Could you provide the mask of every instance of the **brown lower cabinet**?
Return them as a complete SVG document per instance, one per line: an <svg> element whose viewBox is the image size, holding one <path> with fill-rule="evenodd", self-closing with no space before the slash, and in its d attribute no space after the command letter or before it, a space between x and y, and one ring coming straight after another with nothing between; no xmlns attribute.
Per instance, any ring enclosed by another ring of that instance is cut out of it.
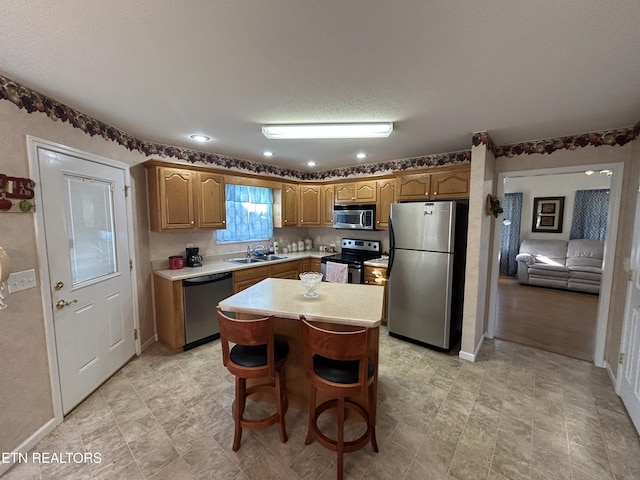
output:
<svg viewBox="0 0 640 480"><path fill-rule="evenodd" d="M159 341L172 353L182 352L185 344L184 309L183 289L181 280L172 281L158 275L153 275L156 317L156 327ZM297 279L300 272L309 271L315 271L320 272L320 258L306 258L305 259L261 265L236 271L233 272L233 292L236 293L269 277Z"/></svg>
<svg viewBox="0 0 640 480"><path fill-rule="evenodd" d="M380 286L385 289L383 300L383 307L382 324L387 325L387 269L385 268L365 265L364 274L364 283L368 285Z"/></svg>

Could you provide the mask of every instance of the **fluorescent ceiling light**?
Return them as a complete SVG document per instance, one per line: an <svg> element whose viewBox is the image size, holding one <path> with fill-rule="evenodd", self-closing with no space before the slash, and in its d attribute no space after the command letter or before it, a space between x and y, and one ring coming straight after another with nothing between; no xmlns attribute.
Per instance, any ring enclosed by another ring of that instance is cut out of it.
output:
<svg viewBox="0 0 640 480"><path fill-rule="evenodd" d="M265 151L264 153L263 151L263 156L267 157L271 157L274 156L274 153L269 151Z"/></svg>
<svg viewBox="0 0 640 480"><path fill-rule="evenodd" d="M262 131L265 136L270 139L311 139L334 138L361 138L388 137L393 129L393 123L370 123L348 124L316 124L262 125Z"/></svg>

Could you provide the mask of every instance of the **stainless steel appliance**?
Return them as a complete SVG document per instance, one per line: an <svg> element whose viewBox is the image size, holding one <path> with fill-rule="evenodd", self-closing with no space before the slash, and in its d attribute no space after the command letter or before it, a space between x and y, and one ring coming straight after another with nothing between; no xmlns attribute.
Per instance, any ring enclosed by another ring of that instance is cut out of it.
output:
<svg viewBox="0 0 640 480"><path fill-rule="evenodd" d="M375 205L335 205L333 212L333 227L337 229L373 230L375 225Z"/></svg>
<svg viewBox="0 0 640 480"><path fill-rule="evenodd" d="M216 313L216 307L220 301L227 298L233 294L231 272L205 275L183 280L184 315L185 323L185 342L184 351L219 338L219 328Z"/></svg>
<svg viewBox="0 0 640 480"><path fill-rule="evenodd" d="M334 255L322 257L321 262L321 271L323 274L323 282L326 278L326 262L346 263L348 266L348 283L364 283L364 279L363 270L365 261L380 257L381 253L381 241L352 239L344 238L341 243L341 253Z"/></svg>
<svg viewBox="0 0 640 480"><path fill-rule="evenodd" d="M388 328L390 334L446 350L451 349L460 339L464 290L464 274L466 255L466 237L468 217L468 205L464 202L442 202L424 202L392 204L390 218L390 256L388 270Z"/></svg>

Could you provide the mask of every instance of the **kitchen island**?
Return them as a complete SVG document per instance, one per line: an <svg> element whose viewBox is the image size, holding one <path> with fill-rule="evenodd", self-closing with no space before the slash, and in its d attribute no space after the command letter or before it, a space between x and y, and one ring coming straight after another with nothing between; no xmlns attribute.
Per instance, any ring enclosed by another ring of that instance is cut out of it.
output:
<svg viewBox="0 0 640 480"><path fill-rule="evenodd" d="M367 328L371 328L369 354L378 366L379 328L382 319L383 297L383 289L360 284L321 283L318 289L318 298L304 298L305 291L300 280L268 278L220 302L219 305L223 311L236 313L241 318L261 317L271 315L275 316L275 333L287 339L290 350L286 368L286 386L290 402L307 407L310 384L304 373L303 344L299 316L304 315L307 320L327 329L347 331ZM375 398L377 398L377 387L378 369L376 367L374 383ZM376 407L374 403L370 413L375 425ZM363 396L360 401L367 401Z"/></svg>

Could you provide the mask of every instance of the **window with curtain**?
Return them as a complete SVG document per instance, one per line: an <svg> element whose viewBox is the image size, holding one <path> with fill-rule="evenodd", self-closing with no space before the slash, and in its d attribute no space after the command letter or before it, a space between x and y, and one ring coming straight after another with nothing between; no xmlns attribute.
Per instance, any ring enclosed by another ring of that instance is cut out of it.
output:
<svg viewBox="0 0 640 480"><path fill-rule="evenodd" d="M500 251L500 274L504 275L515 276L517 273L517 262L515 258L519 251L520 241L521 214L523 197L523 193L506 193L503 199L503 227L501 236Z"/></svg>
<svg viewBox="0 0 640 480"><path fill-rule="evenodd" d="M272 190L268 188L229 184L225 184L226 230L216 230L216 238L218 243L263 240L270 239L273 235L273 220L272 209L273 199Z"/></svg>
<svg viewBox="0 0 640 480"><path fill-rule="evenodd" d="M608 212L609 196L609 189L595 189L591 190L576 190L573 216L570 235L570 239L587 239L604 241L606 237L606 228Z"/></svg>

